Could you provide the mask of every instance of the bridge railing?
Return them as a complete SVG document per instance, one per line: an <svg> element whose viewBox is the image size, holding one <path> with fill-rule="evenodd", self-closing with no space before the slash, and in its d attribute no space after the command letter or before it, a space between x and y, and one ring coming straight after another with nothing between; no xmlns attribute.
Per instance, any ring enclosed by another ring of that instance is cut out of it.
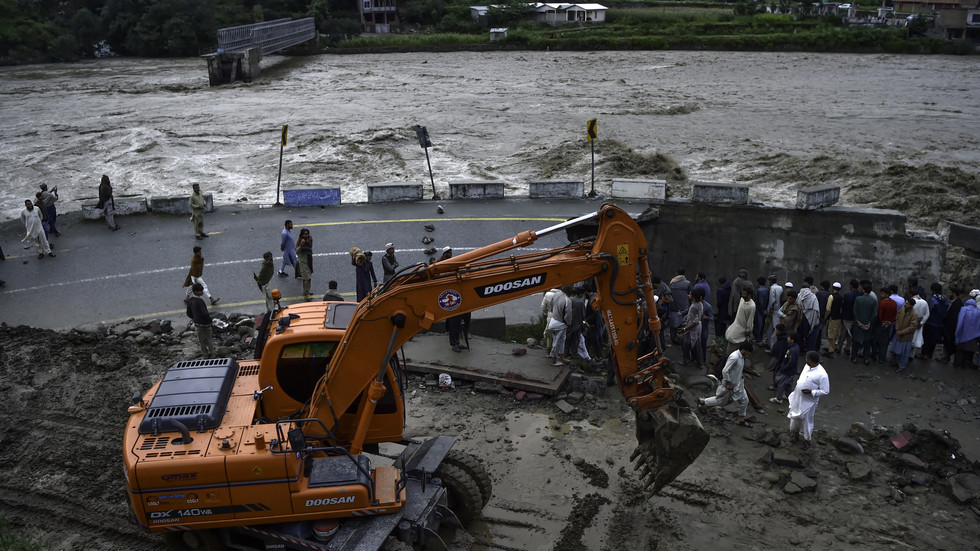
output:
<svg viewBox="0 0 980 551"><path fill-rule="evenodd" d="M282 19L249 25L218 29L218 51L231 52L243 51L254 48L260 48L263 55L271 53L311 40L317 36L313 17L298 20Z"/></svg>

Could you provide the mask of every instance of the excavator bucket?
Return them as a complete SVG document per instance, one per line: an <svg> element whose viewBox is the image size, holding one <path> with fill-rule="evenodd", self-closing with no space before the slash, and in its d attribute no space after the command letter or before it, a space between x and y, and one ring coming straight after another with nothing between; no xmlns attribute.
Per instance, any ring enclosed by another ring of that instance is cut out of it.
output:
<svg viewBox="0 0 980 551"><path fill-rule="evenodd" d="M678 399L662 407L636 411L636 434L638 445L629 460L636 462L633 470L638 470L650 497L658 493L661 488L671 482L698 457L707 444L709 437L697 416L683 399Z"/></svg>

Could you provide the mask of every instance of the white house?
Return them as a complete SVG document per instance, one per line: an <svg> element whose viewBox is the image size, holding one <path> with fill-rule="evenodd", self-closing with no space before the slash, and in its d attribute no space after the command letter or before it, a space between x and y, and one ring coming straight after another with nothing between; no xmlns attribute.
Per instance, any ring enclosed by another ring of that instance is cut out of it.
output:
<svg viewBox="0 0 980 551"><path fill-rule="evenodd" d="M531 5L535 15L534 20L554 25L558 25L570 22L604 22L607 8L600 4L591 3L587 4L547 4L539 2ZM493 5L484 6L470 6L471 17L478 22L485 21L491 8L500 7Z"/></svg>
<svg viewBox="0 0 980 551"><path fill-rule="evenodd" d="M591 3L585 4L565 4L535 3L535 10L537 15L535 20L555 25L571 22L604 22L607 8L600 4Z"/></svg>

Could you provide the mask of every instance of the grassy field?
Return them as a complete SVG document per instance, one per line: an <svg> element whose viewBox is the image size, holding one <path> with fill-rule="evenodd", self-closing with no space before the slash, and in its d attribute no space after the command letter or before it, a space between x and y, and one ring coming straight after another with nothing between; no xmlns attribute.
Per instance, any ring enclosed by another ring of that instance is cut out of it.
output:
<svg viewBox="0 0 980 551"><path fill-rule="evenodd" d="M469 49L634 50L697 49L747 51L808 51L966 54L973 51L973 45L962 41L945 42L935 37L909 36L907 29L898 27L872 28L841 26L840 17L829 16L798 19L794 16L774 14L735 15L733 7L712 6L660 6L608 9L606 22L599 24L571 24L555 27L529 21L509 28L507 38L490 43L487 29L481 28L470 33L434 33L420 32L351 38L336 44L334 50L360 50Z"/></svg>

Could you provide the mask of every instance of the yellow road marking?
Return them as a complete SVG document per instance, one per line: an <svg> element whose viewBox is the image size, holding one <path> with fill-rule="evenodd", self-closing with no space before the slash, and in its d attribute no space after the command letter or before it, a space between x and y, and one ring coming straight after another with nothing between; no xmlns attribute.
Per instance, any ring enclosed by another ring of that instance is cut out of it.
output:
<svg viewBox="0 0 980 551"><path fill-rule="evenodd" d="M106 321L103 323L117 323L126 321L134 318L139 319L148 319L186 314L186 309L181 309L136 315L131 315L124 317ZM222 303L210 306L210 310L215 310L221 308L240 307L258 305L265 305L265 300L244 301L232 303ZM302 295L291 297L284 297L279 300L282 302L290 302L295 303L302 302L306 302ZM345 297L355 297L356 293L350 292L348 293L339 293ZM312 301L319 301L315 299Z"/></svg>
<svg viewBox="0 0 980 551"><path fill-rule="evenodd" d="M404 223L415 222L458 222L481 221L531 221L564 222L569 219L565 218L541 217L536 218L516 217L480 217L476 218L431 218L380 220L345 221L329 222L323 222L304 224L294 224L298 226L332 226L358 224Z"/></svg>

